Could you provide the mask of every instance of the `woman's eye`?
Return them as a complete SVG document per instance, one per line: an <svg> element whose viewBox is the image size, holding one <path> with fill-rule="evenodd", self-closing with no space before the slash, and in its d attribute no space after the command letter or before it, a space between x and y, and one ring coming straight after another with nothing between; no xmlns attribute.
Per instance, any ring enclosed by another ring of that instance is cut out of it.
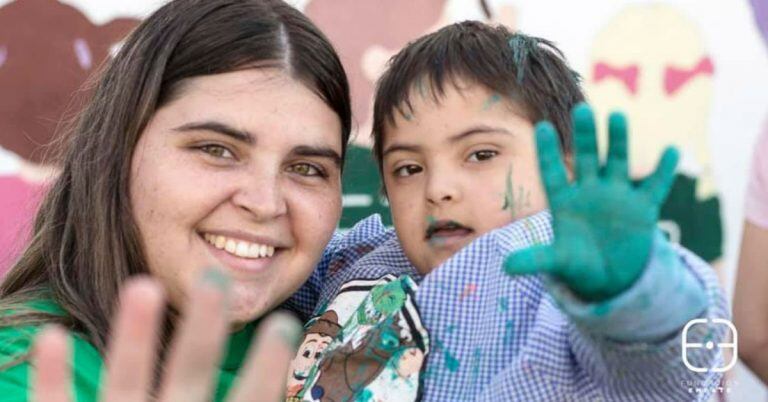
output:
<svg viewBox="0 0 768 402"><path fill-rule="evenodd" d="M315 177L315 176L324 177L326 176L323 171L319 168L310 164L305 163L301 163L290 166L287 171L298 174L302 176Z"/></svg>
<svg viewBox="0 0 768 402"><path fill-rule="evenodd" d="M476 162L483 161L491 159L497 155L498 155L498 151L486 150L480 150L482 151L477 151L473 153L470 155L468 160L471 162Z"/></svg>
<svg viewBox="0 0 768 402"><path fill-rule="evenodd" d="M212 145L204 145L199 148L200 149L207 154L216 158L234 159L235 157L233 153L228 149L220 145L210 144Z"/></svg>
<svg viewBox="0 0 768 402"><path fill-rule="evenodd" d="M397 177L406 177L421 172L422 168L420 166L411 164L412 165L405 165L395 169L394 174Z"/></svg>

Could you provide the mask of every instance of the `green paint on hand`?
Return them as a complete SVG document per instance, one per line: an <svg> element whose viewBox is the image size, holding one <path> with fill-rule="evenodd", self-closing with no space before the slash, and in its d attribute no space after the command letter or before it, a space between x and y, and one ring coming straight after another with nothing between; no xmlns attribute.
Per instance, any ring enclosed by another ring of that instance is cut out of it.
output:
<svg viewBox="0 0 768 402"><path fill-rule="evenodd" d="M373 400L373 392L366 388L356 395L355 402L368 402Z"/></svg>

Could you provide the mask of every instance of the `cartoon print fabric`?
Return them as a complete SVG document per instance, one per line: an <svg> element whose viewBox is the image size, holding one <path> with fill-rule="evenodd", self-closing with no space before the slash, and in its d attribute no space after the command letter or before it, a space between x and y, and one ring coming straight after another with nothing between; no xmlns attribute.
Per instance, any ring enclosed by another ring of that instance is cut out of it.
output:
<svg viewBox="0 0 768 402"><path fill-rule="evenodd" d="M419 395L422 371L429 348L428 335L413 300L417 286L413 280L407 276L388 275L374 280L352 280L343 285L337 297L329 303L324 312L307 323L304 337L289 371L287 401L319 401L328 402L357 400L372 401L415 401Z"/></svg>

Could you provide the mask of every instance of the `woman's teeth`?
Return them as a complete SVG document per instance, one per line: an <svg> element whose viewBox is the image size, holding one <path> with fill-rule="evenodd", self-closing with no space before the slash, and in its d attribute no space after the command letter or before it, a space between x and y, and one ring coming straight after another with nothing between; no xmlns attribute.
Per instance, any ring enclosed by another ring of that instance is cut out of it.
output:
<svg viewBox="0 0 768 402"><path fill-rule="evenodd" d="M246 258L259 258L272 257L275 251L275 247L240 240L236 240L219 235L205 234L204 235L205 240L212 245L217 248L239 257Z"/></svg>

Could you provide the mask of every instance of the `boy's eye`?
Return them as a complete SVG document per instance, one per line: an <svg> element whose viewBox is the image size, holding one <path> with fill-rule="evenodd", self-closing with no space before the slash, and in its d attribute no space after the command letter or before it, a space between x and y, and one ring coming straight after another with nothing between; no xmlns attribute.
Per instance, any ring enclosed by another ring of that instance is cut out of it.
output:
<svg viewBox="0 0 768 402"><path fill-rule="evenodd" d="M417 165L410 164L399 167L393 172L396 177L406 177L420 172L424 169Z"/></svg>
<svg viewBox="0 0 768 402"><path fill-rule="evenodd" d="M497 155L498 155L498 151L486 150L480 150L482 151L477 151L471 154L468 159L470 162L474 162L483 161L491 159Z"/></svg>
<svg viewBox="0 0 768 402"><path fill-rule="evenodd" d="M319 168L313 165L306 163L298 163L288 167L288 171L294 173L298 174L302 176L313 177L326 177L325 173Z"/></svg>
<svg viewBox="0 0 768 402"><path fill-rule="evenodd" d="M207 154L216 158L235 159L234 154L230 150L223 146L214 144L210 144L204 145L198 148Z"/></svg>

